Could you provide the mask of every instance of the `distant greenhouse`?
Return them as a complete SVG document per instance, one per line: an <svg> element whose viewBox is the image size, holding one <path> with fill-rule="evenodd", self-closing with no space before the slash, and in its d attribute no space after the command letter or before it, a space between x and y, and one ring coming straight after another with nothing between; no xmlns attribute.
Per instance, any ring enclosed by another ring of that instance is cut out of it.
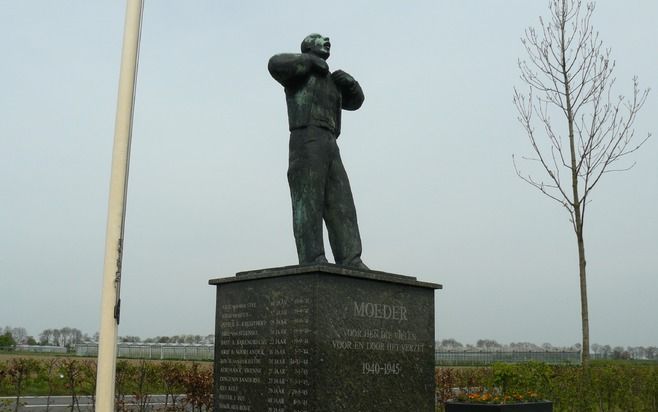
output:
<svg viewBox="0 0 658 412"><path fill-rule="evenodd" d="M160 344L154 343L150 344L144 343L118 343L118 357L123 358L155 359L196 360L212 360L214 356L214 345L208 344ZM75 346L75 352L77 356L95 357L98 353L98 345L94 343L88 344L80 344Z"/></svg>

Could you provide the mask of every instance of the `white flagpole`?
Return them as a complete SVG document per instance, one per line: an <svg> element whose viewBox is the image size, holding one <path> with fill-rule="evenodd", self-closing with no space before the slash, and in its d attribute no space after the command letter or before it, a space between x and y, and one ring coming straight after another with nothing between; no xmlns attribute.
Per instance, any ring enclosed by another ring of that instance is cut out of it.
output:
<svg viewBox="0 0 658 412"><path fill-rule="evenodd" d="M129 162L138 56L143 6L143 0L127 0L123 44L120 73L110 184L104 266L101 302L101 318L99 335L96 392L96 412L114 412L114 400L120 297L121 268Z"/></svg>

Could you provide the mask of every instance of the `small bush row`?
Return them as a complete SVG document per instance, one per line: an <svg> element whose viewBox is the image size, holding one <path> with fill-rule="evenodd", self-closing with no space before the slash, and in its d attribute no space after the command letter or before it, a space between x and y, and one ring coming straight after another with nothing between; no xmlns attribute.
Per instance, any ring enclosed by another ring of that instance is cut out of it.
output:
<svg viewBox="0 0 658 412"><path fill-rule="evenodd" d="M537 394L539 398L553 401L554 412L658 412L658 364L640 364L617 362L596 362L587 367L564 365L549 365L542 363L532 362L520 364L496 364L491 367L467 368L436 368L437 396L440 402L438 411L442 411L445 401L454 398L459 389L474 391L495 391L509 395L530 393Z"/></svg>
<svg viewBox="0 0 658 412"><path fill-rule="evenodd" d="M187 410L200 411L212 410L212 364L172 362L138 361L119 360L116 367L115 404L117 411L146 411L152 394L166 394L165 404L161 409L171 411ZM48 405L52 396L69 395L72 399L70 407L71 412L79 410L79 397L84 396L90 397L94 403L96 380L96 360L65 358L36 359L30 358L13 358L6 361L0 361L0 396L16 397L13 401L0 404L0 411L18 411L23 402L21 398L25 396L46 396Z"/></svg>
<svg viewBox="0 0 658 412"><path fill-rule="evenodd" d="M534 393L539 398L553 401L554 412L658 412L658 365L617 362L594 363L588 367L557 365L532 362L521 364L496 364L491 367L453 368L437 368L435 376L437 385L438 411L442 411L444 402L455 397L457 389L466 389L474 392L487 391L508 395ZM212 410L212 366L208 363L196 363L118 360L116 372L116 406L118 411L147 411L150 394L166 394L165 404L161 409L174 411L191 410L200 412ZM78 399L82 396L94 397L96 378L96 360L69 358L13 358L6 361L0 361L0 396L16 397L14 401L0 405L0 411L18 411L23 396L30 395L52 396L67 395L72 398L71 411L78 410Z"/></svg>

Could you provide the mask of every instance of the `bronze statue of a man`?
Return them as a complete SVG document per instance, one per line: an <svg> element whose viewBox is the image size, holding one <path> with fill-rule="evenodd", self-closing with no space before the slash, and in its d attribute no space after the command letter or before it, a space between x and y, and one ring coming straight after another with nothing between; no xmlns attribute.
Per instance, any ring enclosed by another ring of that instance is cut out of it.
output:
<svg viewBox="0 0 658 412"><path fill-rule="evenodd" d="M340 134L341 122L341 110L358 110L364 101L364 95L360 86L354 78L341 70L330 72L326 61L330 54L330 39L317 34L311 34L304 39L301 45L301 54L277 54L269 60L268 69L273 78L285 87L290 134L288 180L291 194L293 214L293 227L298 256L300 264L317 263L326 263L323 241L323 219L327 227L332 251L336 264L363 269L368 269L361 259L362 249L355 208L348 177L342 163L336 140Z"/></svg>

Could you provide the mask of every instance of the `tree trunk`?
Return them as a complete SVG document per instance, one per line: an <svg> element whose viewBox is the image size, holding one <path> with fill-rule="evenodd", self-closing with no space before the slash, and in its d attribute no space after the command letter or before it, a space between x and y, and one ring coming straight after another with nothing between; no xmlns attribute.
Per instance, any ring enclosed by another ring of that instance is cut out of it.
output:
<svg viewBox="0 0 658 412"><path fill-rule="evenodd" d="M560 21L561 25L560 30L561 71L563 75L566 116L568 127L568 133L570 153L570 162L572 190L573 213L572 215L578 248L581 307L582 338L581 359L583 365L587 365L589 358L589 326L587 296L586 279L586 266L583 231L583 211L585 204L581 203L579 190L578 171L578 166L574 127L575 118L571 90L571 85L566 60L567 39L565 37L565 32L567 21L567 7L566 2L561 1L561 11L562 15Z"/></svg>
<svg viewBox="0 0 658 412"><path fill-rule="evenodd" d="M587 366L590 356L589 326L588 305L587 291L586 270L586 264L584 242L582 223L577 232L579 268L580 289L581 307L582 337L582 353L581 358L583 366Z"/></svg>

